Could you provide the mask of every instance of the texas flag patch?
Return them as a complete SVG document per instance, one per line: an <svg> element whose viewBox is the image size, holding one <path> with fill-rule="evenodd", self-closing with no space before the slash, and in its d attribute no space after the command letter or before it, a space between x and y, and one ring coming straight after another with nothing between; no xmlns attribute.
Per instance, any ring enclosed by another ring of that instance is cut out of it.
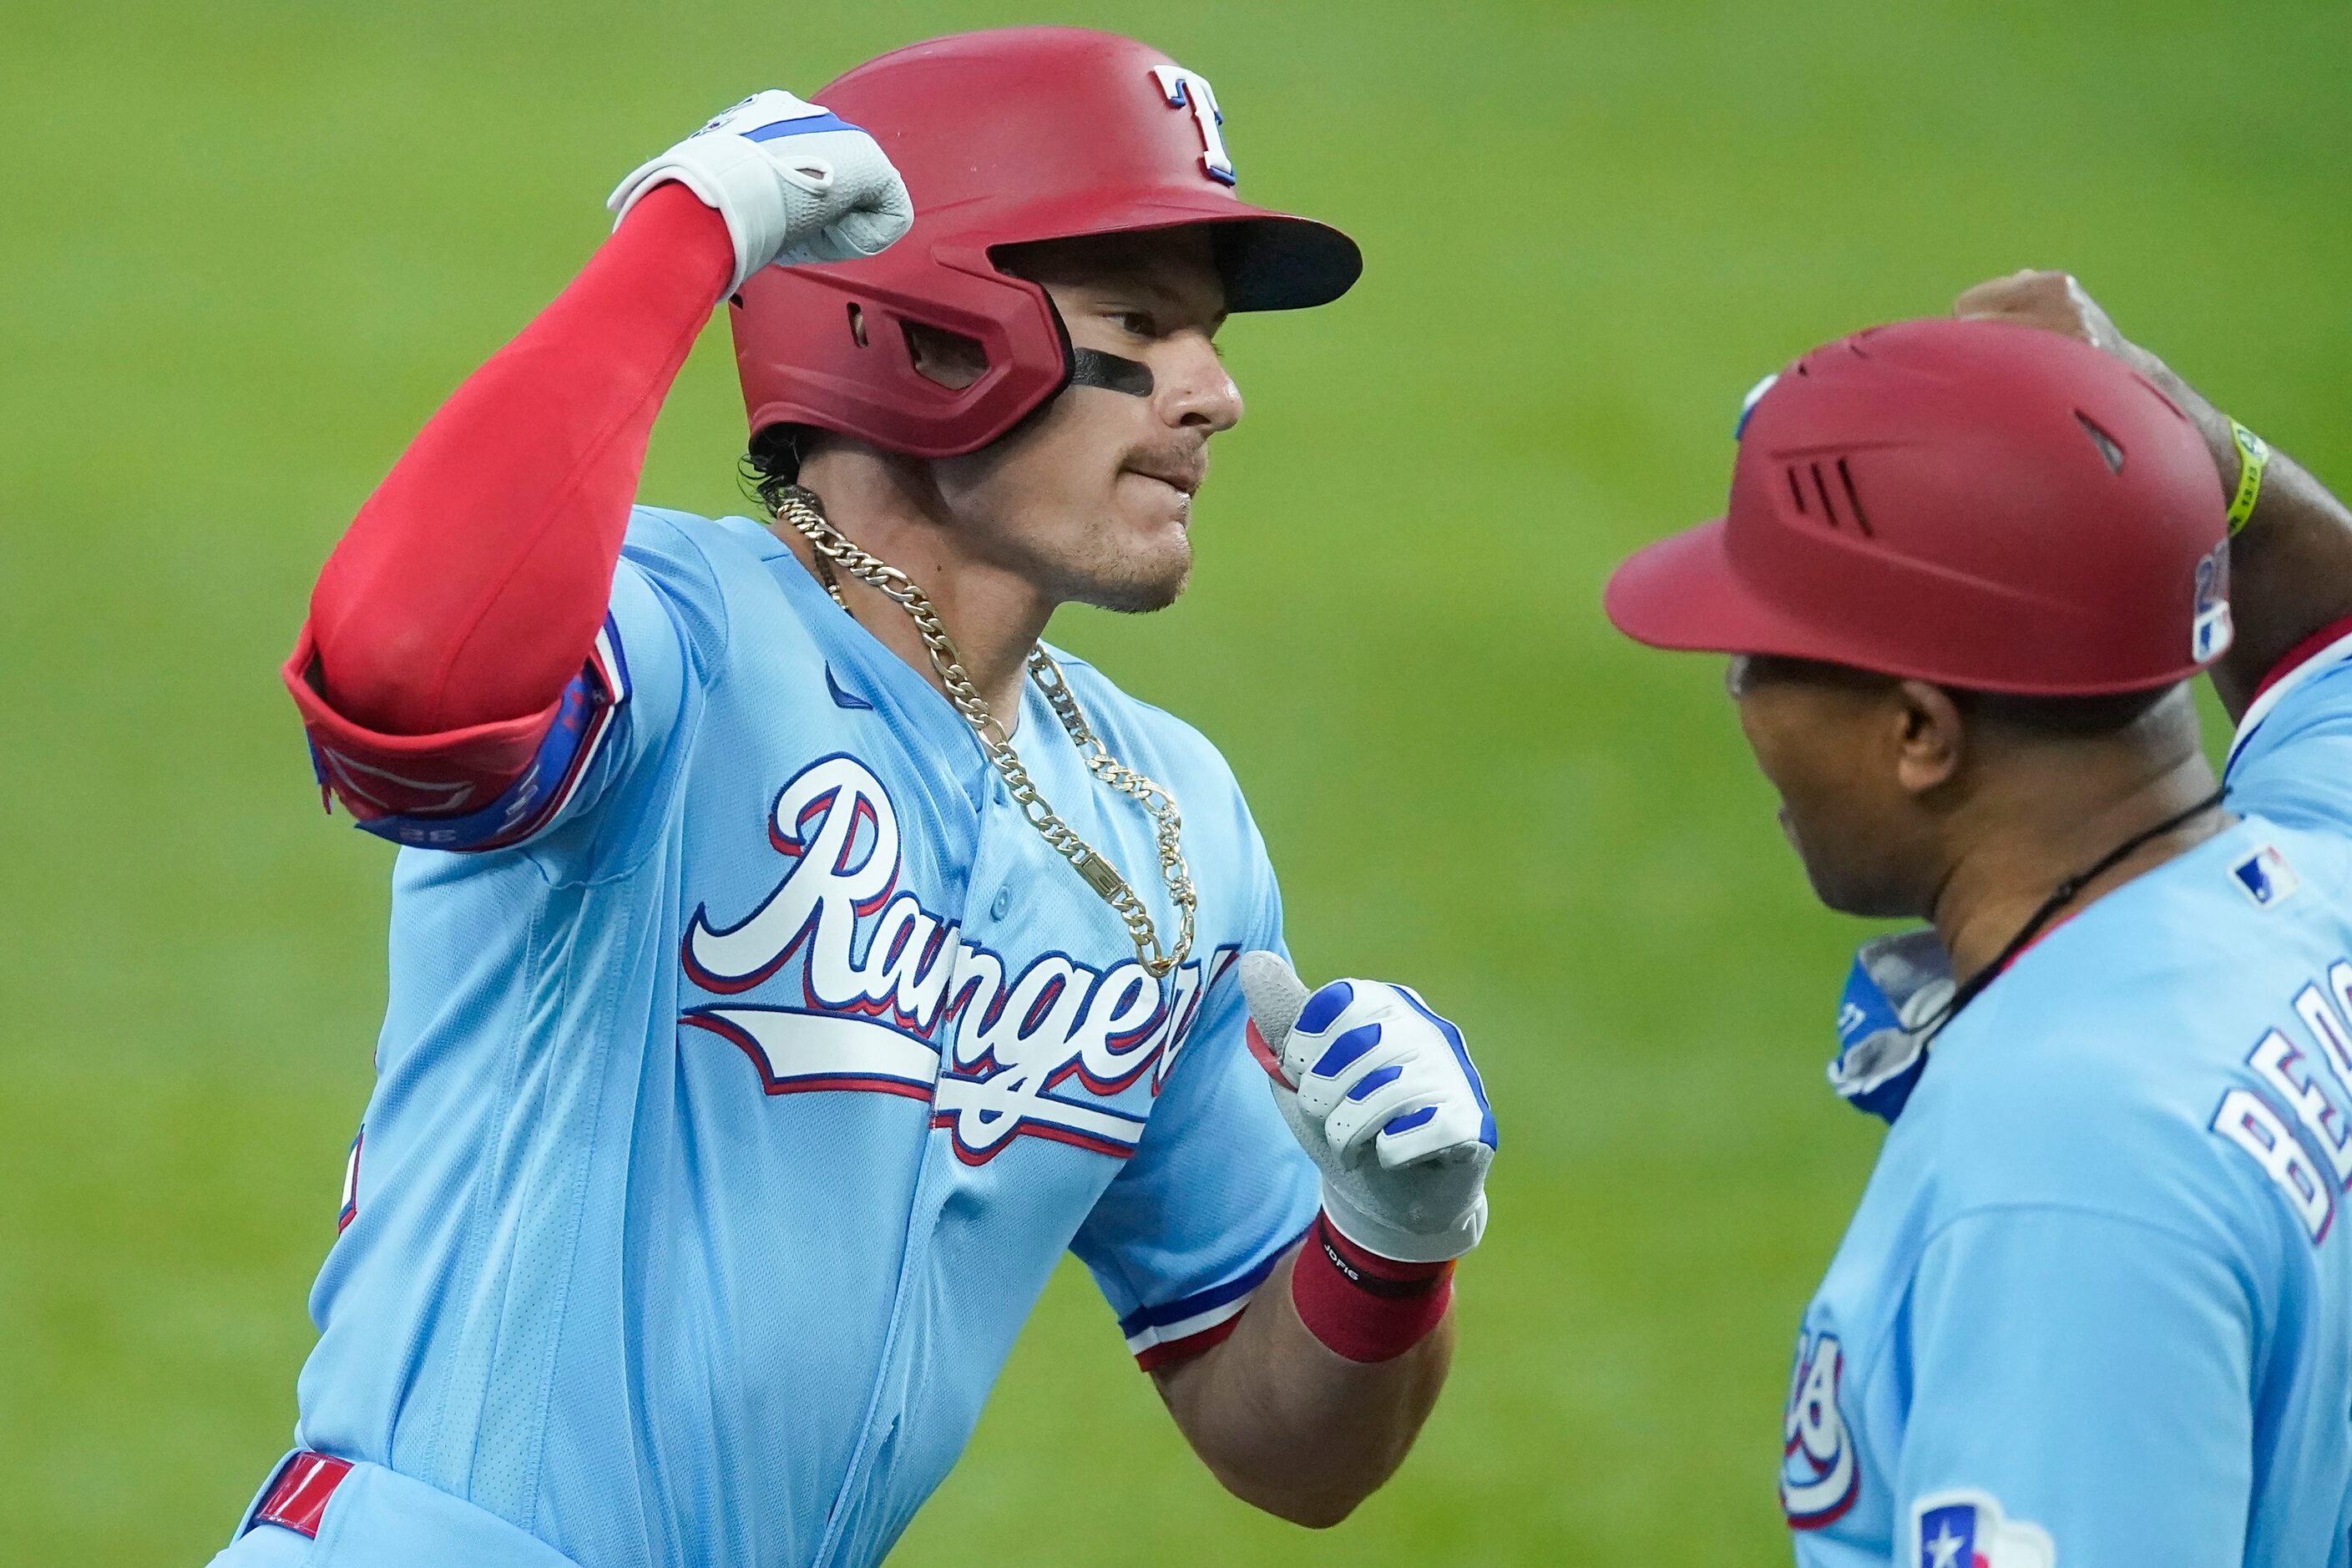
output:
<svg viewBox="0 0 2352 1568"><path fill-rule="evenodd" d="M2280 850L2273 847L2265 846L2231 867L2231 875L2244 894L2256 907L2268 908L2286 900L2300 889L2300 878Z"/></svg>
<svg viewBox="0 0 2352 1568"><path fill-rule="evenodd" d="M1914 1568L2055 1568L2054 1544L2047 1532L2033 1523L2007 1521L1997 1500L1981 1491L1950 1491L1921 1498L1913 1505Z"/></svg>

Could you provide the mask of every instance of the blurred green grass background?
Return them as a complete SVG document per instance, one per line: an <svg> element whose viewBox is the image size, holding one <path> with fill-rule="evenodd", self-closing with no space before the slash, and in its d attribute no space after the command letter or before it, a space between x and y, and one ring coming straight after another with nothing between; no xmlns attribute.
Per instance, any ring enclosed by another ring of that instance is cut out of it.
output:
<svg viewBox="0 0 2352 1568"><path fill-rule="evenodd" d="M1463 1351L1447 1396L1404 1474L1336 1534L1305 1535L1226 1500L1186 1454L1083 1277L1066 1270L1033 1323L967 1456L894 1561L1341 1564L1785 1562L1771 1480L1790 1336L1874 1152L1874 1130L1828 1097L1818 1068L1853 928L1812 908L1717 693L1716 666L1621 647L1597 614L1599 583L1618 553L1718 502L1739 393L1797 350L1870 321L1938 310L1966 283L2027 264L2076 269L2132 331L2320 472L2352 478L2345 391L2352 357L2352 7L2315 4L1955 4L1118 3L887 0L837 9L771 4L30 4L0 12L0 123L11 165L0 248L0 1562L201 1563L289 1436L308 1283L327 1245L381 1003L387 847L321 819L276 667L339 527L436 401L562 284L605 227L598 201L619 174L723 103L771 83L807 89L887 46L965 26L1061 19L1143 35L1216 81L1246 195L1342 223L1371 259L1357 294L1328 312L1236 321L1228 352L1252 406L1202 503L1196 588L1174 612L1140 622L1071 613L1055 634L1220 741L1249 790L1284 878L1302 967L1412 977L1472 1031L1505 1127L1492 1240L1462 1274ZM705 340L657 433L646 497L706 511L735 509L739 415L722 331Z"/></svg>

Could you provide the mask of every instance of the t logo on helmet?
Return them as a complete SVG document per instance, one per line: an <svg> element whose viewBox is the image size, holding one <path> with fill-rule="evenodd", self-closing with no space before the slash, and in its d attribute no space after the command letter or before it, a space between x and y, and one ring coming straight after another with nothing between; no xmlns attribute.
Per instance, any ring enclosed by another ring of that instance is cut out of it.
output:
<svg viewBox="0 0 2352 1568"><path fill-rule="evenodd" d="M1222 115L1211 85L1204 77L1175 65L1155 66L1152 72L1170 108L1189 109L1204 142L1203 170L1210 177L1227 184L1236 184L1236 173L1221 134Z"/></svg>

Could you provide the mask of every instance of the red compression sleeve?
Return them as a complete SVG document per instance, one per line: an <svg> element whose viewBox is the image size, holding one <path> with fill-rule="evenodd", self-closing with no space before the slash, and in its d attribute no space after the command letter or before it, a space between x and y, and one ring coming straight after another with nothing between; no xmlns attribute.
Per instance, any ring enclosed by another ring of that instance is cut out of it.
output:
<svg viewBox="0 0 2352 1568"><path fill-rule="evenodd" d="M719 216L675 183L646 195L574 281L523 332L468 379L428 423L357 516L324 567L286 679L315 742L378 781L362 816L430 808L499 788L524 772L589 656L604 616L652 425L662 401L734 270L733 245Z"/></svg>

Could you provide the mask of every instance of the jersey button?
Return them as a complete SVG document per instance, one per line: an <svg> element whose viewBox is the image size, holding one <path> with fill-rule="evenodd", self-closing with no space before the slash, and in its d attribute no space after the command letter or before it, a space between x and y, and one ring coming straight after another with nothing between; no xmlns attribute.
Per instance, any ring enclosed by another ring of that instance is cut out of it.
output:
<svg viewBox="0 0 2352 1568"><path fill-rule="evenodd" d="M1012 902L1012 895L1008 886L997 889L990 906L990 912L992 919L1002 921L1008 914Z"/></svg>

